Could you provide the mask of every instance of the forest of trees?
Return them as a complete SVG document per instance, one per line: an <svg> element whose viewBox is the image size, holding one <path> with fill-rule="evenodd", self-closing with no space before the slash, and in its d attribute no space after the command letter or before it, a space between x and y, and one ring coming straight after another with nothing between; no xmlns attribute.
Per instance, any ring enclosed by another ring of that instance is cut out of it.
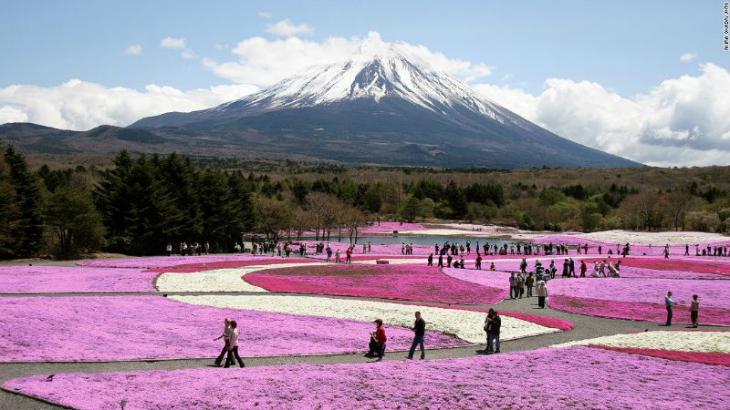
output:
<svg viewBox="0 0 730 410"><path fill-rule="evenodd" d="M50 168L44 165L32 171L22 155L9 146L0 158L0 259L41 256L72 258L101 250L136 255L161 254L167 243L209 242L213 251L231 251L244 234L256 234L271 240L297 237L306 230L320 237L356 241L359 226L377 219L419 220L424 221L455 220L509 225L538 230L600 230L605 229L730 231L730 196L727 185L730 180L730 168L679 170L645 168L636 170L543 170L470 172L445 170L319 167L302 169L296 167L258 172L202 163L180 155L132 155L124 151L117 155L109 167Z"/></svg>

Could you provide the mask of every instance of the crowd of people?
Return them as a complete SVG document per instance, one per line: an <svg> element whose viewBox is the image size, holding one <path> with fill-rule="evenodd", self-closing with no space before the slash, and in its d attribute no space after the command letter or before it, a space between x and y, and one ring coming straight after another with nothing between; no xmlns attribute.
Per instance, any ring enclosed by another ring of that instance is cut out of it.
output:
<svg viewBox="0 0 730 410"><path fill-rule="evenodd" d="M487 243L473 247L469 240L463 244L446 242L434 245L434 252L428 255L427 266L434 266L434 258L437 257L437 267L465 268L464 257L475 251L474 269L482 270L483 256L512 254L525 255L569 255L570 247L565 244L548 244L544 245L514 244L491 245ZM509 273L510 300L537 297L539 308L545 309L548 295L548 281L556 278L558 270L554 258L546 268L539 260L535 260L533 269L528 271L528 258L522 258L518 271ZM594 260L591 272L585 260L580 260L576 270L576 261L571 257L563 258L561 276L565 278L586 277L620 277L621 259L612 260L613 249L607 249L608 259ZM223 331L215 340L223 339L224 345L214 364L218 366L229 367L237 363L242 367L246 367L239 354L239 333L235 319L225 318ZM490 308L485 319L483 329L486 334L486 348L482 352L487 354L500 353L500 339L501 317L495 309ZM277 243L253 243L252 253L288 256L295 252L302 256L306 255L306 245L289 242ZM376 318L374 331L369 335L368 352L364 356L382 361L386 350L387 336L384 321ZM412 329L414 333L412 344L406 357L412 360L416 351L420 349L420 358L425 360L425 344L426 322L417 310ZM326 261L343 262L340 248L333 250L330 245L321 242L314 245L315 254L326 254ZM181 255L197 255L210 253L210 246L206 241L203 245L180 243L179 250ZM730 256L727 246L708 246L704 249L695 244L695 256ZM699 327L699 296L694 294L690 306L691 327ZM664 299L667 315L665 326L672 326L673 309L677 304L669 290ZM630 255L632 246L628 243L622 246L617 244L615 254L625 257ZM350 263L357 245L351 245L344 250L344 263ZM402 242L401 255L413 255L413 244ZM575 247L577 254L588 254L591 248L587 245ZM362 253L370 253L372 249L370 241L362 244ZM662 251L665 258L669 258L670 246L665 244ZM605 249L601 244L594 248L599 255L603 255ZM496 270L493 260L489 265L489 270ZM685 256L689 255L690 247L685 245ZM172 245L168 245L167 253L172 255Z"/></svg>

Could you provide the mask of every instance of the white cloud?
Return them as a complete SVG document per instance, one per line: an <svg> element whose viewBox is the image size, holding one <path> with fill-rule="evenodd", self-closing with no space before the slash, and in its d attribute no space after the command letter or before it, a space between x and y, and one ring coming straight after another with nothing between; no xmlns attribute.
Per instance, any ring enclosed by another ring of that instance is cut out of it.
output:
<svg viewBox="0 0 730 410"><path fill-rule="evenodd" d="M189 48L185 48L180 54L181 57L185 59L192 59L197 58L197 56L195 52L191 49Z"/></svg>
<svg viewBox="0 0 730 410"><path fill-rule="evenodd" d="M27 114L23 111L17 108L7 105L3 106L0 106L0 124L15 122L28 122L28 118Z"/></svg>
<svg viewBox="0 0 730 410"><path fill-rule="evenodd" d="M310 34L314 32L314 29L310 26L306 24L299 24L299 25L292 23L290 19L285 19L272 24L267 26L266 32L280 36L285 37L289 37L306 34Z"/></svg>
<svg viewBox="0 0 730 410"><path fill-rule="evenodd" d="M240 98L258 90L256 87L248 85L221 85L208 88L182 91L170 86L148 85L142 91L124 87L108 87L95 83L75 79L53 87L44 87L29 85L13 85L0 89L0 123L26 121L63 129L84 130L103 124L125 126L143 117L174 111L189 111L206 108Z"/></svg>
<svg viewBox="0 0 730 410"><path fill-rule="evenodd" d="M166 37L161 40L160 45L161 47L175 49L184 49L186 46L186 40L181 37L177 38L173 37Z"/></svg>
<svg viewBox="0 0 730 410"><path fill-rule="evenodd" d="M260 11L262 12L258 12L257 14L259 17L268 19L272 17L274 15L270 12L266 11Z"/></svg>
<svg viewBox="0 0 730 410"><path fill-rule="evenodd" d="M560 135L586 145L652 165L691 165L730 164L730 97L725 90L730 90L730 71L713 64L704 64L698 76L685 75L678 78L665 80L645 94L629 97L619 95L594 82L553 79L546 80L544 91L536 96L519 89L482 84L474 86L480 93L491 100Z"/></svg>
<svg viewBox="0 0 730 410"><path fill-rule="evenodd" d="M691 53L687 52L689 53L682 53L684 54L680 55L679 60L683 62L689 62L695 59L696 58L696 54L695 53Z"/></svg>
<svg viewBox="0 0 730 410"><path fill-rule="evenodd" d="M218 62L211 59L203 59L204 65L221 77L237 83L254 84L261 86L271 85L283 79L299 73L312 66L330 64L346 60L359 53L364 54L373 53L389 48L395 48L421 64L425 64L433 69L445 72L467 81L472 81L491 74L491 68L485 64L450 58L441 53L432 51L425 46L399 42L384 42L377 32L370 32L364 37L332 37L320 42L304 40L297 37L271 40L260 37L251 37L240 42L231 50L238 60L225 62Z"/></svg>
<svg viewBox="0 0 730 410"><path fill-rule="evenodd" d="M125 49L124 52L125 55L140 55L142 52L142 46L139 44L132 44Z"/></svg>

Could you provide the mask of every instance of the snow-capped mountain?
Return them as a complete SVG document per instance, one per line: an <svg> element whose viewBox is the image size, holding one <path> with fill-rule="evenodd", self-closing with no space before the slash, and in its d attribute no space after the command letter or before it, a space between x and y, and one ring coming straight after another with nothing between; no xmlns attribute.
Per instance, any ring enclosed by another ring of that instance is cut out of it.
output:
<svg viewBox="0 0 730 410"><path fill-rule="evenodd" d="M348 60L312 68L252 95L208 109L189 113L170 113L143 119L130 126L168 137L190 136L197 146L215 141L219 144L245 147L246 153L257 152L277 156L398 165L422 165L460 167L520 168L541 166L618 167L639 165L633 162L586 147L560 137L481 97L467 85L438 70L397 44L365 42Z"/></svg>

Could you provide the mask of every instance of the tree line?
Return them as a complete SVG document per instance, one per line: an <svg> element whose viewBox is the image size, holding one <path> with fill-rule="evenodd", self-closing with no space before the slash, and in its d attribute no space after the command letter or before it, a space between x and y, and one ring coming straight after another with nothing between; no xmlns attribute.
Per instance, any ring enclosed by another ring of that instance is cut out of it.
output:
<svg viewBox="0 0 730 410"><path fill-rule="evenodd" d="M214 251L231 251L243 238L255 235L269 241L299 237L306 233L320 239L357 240L359 227L376 219L423 220L453 220L510 225L526 229L591 231L602 229L730 231L730 197L724 186L706 178L680 179L668 184L630 175L625 184L601 181L591 169L583 179L569 170L543 170L465 174L461 171L369 169L365 170L338 168L336 173L263 172L259 173L223 168L210 161L202 164L182 155L134 155L122 150L106 169L84 168L50 169L47 165L31 171L23 155L8 146L0 158L0 258L43 256L71 258L101 250L136 255L162 254L167 244L208 242Z"/></svg>

